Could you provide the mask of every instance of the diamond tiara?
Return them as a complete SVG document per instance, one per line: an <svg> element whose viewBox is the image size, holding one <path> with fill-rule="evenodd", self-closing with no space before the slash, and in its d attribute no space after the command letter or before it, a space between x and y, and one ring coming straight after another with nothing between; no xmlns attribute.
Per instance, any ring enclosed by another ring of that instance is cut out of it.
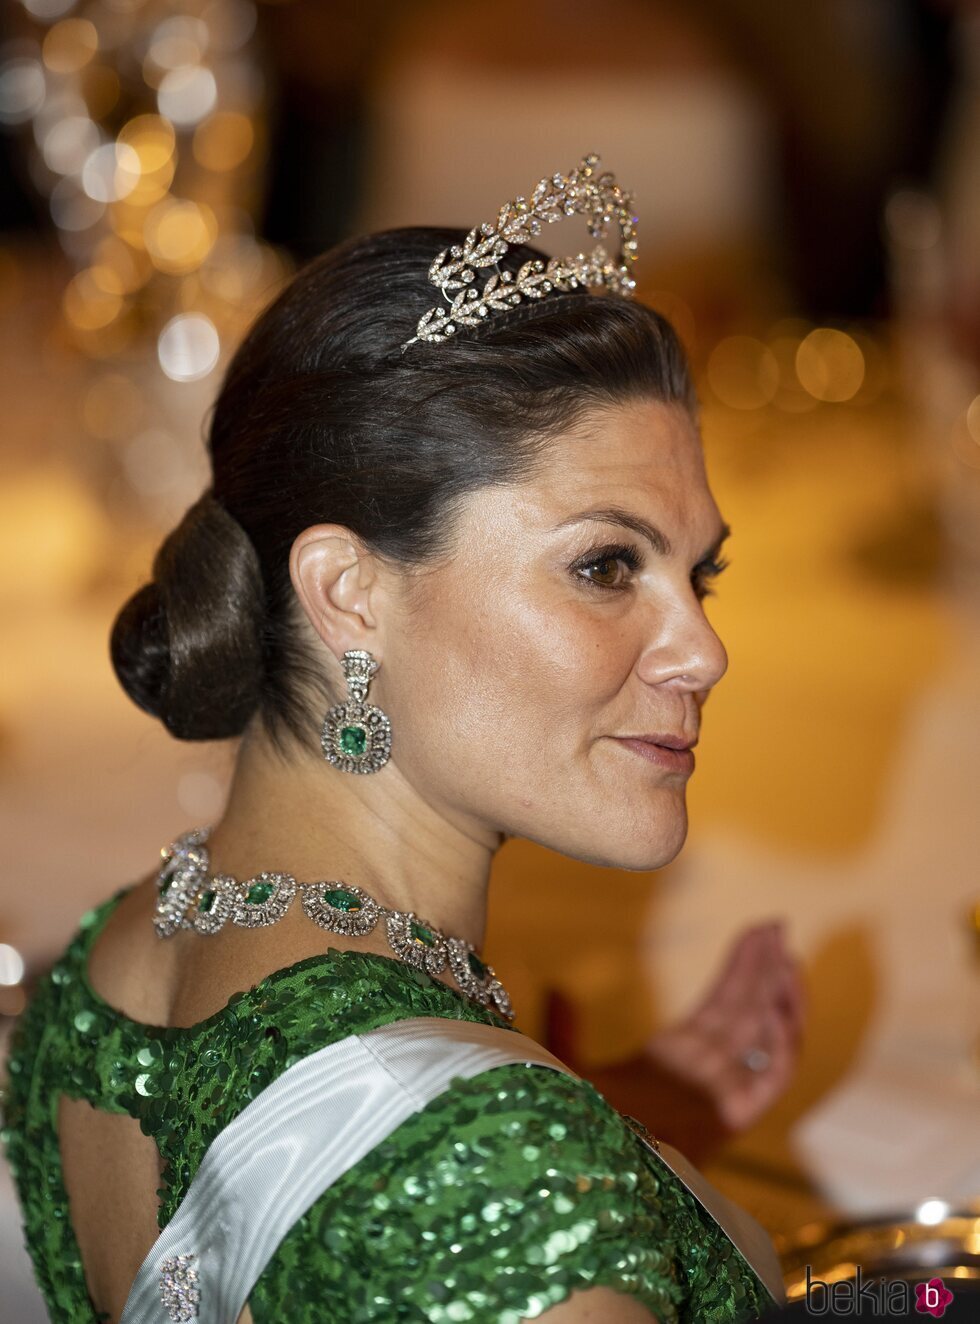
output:
<svg viewBox="0 0 980 1324"><path fill-rule="evenodd" d="M554 291L565 292L582 287L600 287L629 298L636 285L630 271L636 259L634 197L620 187L610 172L599 173L599 156L590 153L567 176L557 173L540 181L529 198L520 196L500 207L495 224L483 223L470 231L463 243L440 251L429 267L429 279L445 297L448 307L436 305L419 319L415 336L401 345L402 352L415 341L444 342L463 327L479 326L494 314L507 311L525 300L539 299ZM530 242L544 226L574 214L585 215L590 236L601 241L614 222L620 229L619 251L612 259L600 241L589 254L529 260L515 273L500 270L499 262L511 246ZM495 267L479 293L474 286L479 269Z"/></svg>

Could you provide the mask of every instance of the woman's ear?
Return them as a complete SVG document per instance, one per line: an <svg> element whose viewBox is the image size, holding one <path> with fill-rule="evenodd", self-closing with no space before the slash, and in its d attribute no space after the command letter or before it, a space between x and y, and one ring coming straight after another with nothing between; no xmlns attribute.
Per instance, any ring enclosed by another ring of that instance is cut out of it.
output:
<svg viewBox="0 0 980 1324"><path fill-rule="evenodd" d="M339 661L347 649L368 649L380 660L377 605L383 590L375 557L349 529L339 523L310 526L299 534L292 545L289 563L290 577L298 598L315 633Z"/></svg>

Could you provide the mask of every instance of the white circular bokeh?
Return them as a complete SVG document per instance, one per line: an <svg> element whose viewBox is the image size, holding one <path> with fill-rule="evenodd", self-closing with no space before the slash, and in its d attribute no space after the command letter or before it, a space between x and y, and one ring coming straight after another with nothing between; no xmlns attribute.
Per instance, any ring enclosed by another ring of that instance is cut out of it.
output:
<svg viewBox="0 0 980 1324"><path fill-rule="evenodd" d="M165 375L175 381L190 382L203 378L216 366L220 352L220 340L213 322L202 313L183 313L172 318L161 331L158 341L158 358Z"/></svg>

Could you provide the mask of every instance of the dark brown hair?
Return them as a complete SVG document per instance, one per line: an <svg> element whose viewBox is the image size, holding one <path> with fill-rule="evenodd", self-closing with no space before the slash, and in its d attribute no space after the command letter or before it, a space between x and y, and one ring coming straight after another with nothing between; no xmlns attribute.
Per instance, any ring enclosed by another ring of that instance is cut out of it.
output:
<svg viewBox="0 0 980 1324"><path fill-rule="evenodd" d="M208 442L214 483L159 547L151 580L124 605L111 630L111 661L126 692L179 738L202 740L238 736L257 713L276 748L285 755L292 738L314 749L319 726L312 695L328 697L322 668L300 639L298 603L287 570L291 545L302 529L321 522L342 522L375 553L405 567L422 567L452 551L455 505L475 489L529 479L554 435L570 427L590 408L642 396L695 409L685 355L669 322L637 301L585 292L548 295L438 344L417 342L401 352L422 313L443 297L428 280L428 265L439 250L464 238L455 229L407 228L367 235L338 246L301 270L254 324L229 366L212 414ZM539 250L522 246L510 250L500 265L514 271Z"/></svg>

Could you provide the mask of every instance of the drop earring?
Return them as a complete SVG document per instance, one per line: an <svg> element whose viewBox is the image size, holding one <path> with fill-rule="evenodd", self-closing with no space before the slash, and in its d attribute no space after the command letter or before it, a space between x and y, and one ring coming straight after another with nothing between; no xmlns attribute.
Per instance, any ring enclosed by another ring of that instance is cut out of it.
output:
<svg viewBox="0 0 980 1324"><path fill-rule="evenodd" d="M334 766L346 772L357 773L374 773L388 761L391 747L391 727L389 718L381 709L365 702L369 683L379 666L367 650L346 650L342 661L348 692L347 701L331 708L326 715L321 732L321 746L324 758Z"/></svg>

